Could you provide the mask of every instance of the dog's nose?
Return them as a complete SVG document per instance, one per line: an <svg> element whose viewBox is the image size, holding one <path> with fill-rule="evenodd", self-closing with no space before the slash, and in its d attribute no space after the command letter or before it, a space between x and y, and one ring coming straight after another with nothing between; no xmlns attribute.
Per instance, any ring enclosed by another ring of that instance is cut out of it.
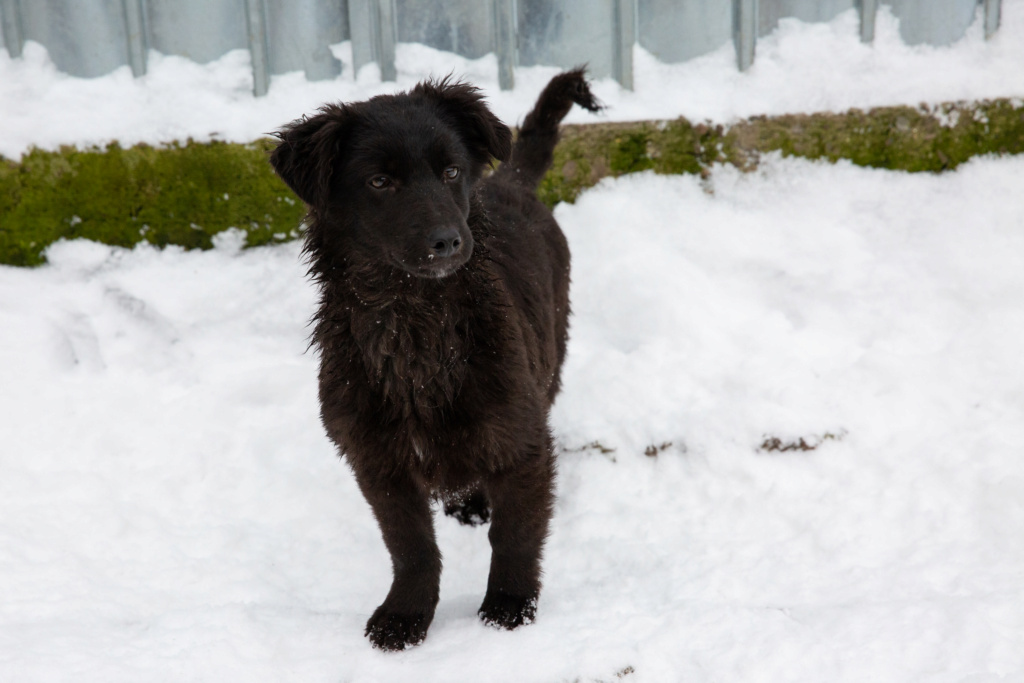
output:
<svg viewBox="0 0 1024 683"><path fill-rule="evenodd" d="M457 229L452 227L437 230L429 236L430 254L436 258L444 258L449 257L459 252L462 247L463 241Z"/></svg>

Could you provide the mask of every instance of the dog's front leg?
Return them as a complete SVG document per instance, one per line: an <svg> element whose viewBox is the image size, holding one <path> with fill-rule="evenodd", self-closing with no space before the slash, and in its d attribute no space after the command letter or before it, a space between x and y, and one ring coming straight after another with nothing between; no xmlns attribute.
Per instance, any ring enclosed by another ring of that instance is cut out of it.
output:
<svg viewBox="0 0 1024 683"><path fill-rule="evenodd" d="M540 589L541 555L553 507L554 461L551 444L547 442L543 452L532 454L520 468L489 479L484 483L491 505L491 527L489 532L492 554L487 591L479 612L485 623L509 629L533 622Z"/></svg>
<svg viewBox="0 0 1024 683"><path fill-rule="evenodd" d="M392 561L393 581L388 595L367 622L365 634L375 646L384 650L400 650L419 643L424 639L438 603L441 566L441 556L436 543L428 496L424 487L406 474L395 474L383 480L368 481L357 474L357 480L376 517Z"/></svg>

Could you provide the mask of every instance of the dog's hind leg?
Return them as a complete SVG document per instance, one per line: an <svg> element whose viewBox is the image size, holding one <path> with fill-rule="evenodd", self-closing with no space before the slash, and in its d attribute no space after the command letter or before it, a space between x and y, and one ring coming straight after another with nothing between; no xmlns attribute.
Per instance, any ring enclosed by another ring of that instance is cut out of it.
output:
<svg viewBox="0 0 1024 683"><path fill-rule="evenodd" d="M439 595L441 556L436 543L428 495L423 487L406 475L395 475L383 481L368 483L357 474L357 480L376 517L392 561L393 581L389 594L367 622L365 634L376 647L385 650L400 650L422 641L433 618Z"/></svg>
<svg viewBox="0 0 1024 683"><path fill-rule="evenodd" d="M490 506L485 494L482 490L476 489L463 498L445 502L444 507L445 515L452 517L464 525L477 526L487 523L490 518Z"/></svg>
<svg viewBox="0 0 1024 683"><path fill-rule="evenodd" d="M512 629L533 622L540 590L541 554L548 531L554 497L554 455L549 437L544 447L545 452L532 454L527 463L518 469L490 479L486 482L486 490L492 506L492 517L489 539L493 549L487 590L479 614L486 624Z"/></svg>
<svg viewBox="0 0 1024 683"><path fill-rule="evenodd" d="M499 179L517 183L533 191L552 164L554 148L558 140L558 128L561 121L569 111L574 103L592 112L598 111L603 107L594 96L585 77L585 69L581 67L555 76L544 89L533 109L526 117L518 133L509 161L501 165L495 174Z"/></svg>

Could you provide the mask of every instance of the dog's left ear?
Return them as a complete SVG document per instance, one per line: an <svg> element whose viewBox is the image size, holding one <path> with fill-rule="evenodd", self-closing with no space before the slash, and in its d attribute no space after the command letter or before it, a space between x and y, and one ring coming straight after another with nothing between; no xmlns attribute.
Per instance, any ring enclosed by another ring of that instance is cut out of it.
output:
<svg viewBox="0 0 1024 683"><path fill-rule="evenodd" d="M343 105L328 105L323 107L317 115L297 120L286 126L274 135L281 141L270 155L270 163L281 178L306 204L314 208L320 208L328 197L333 170L340 162L340 157L345 140L345 132L349 126L350 114Z"/></svg>
<svg viewBox="0 0 1024 683"><path fill-rule="evenodd" d="M447 115L455 122L474 154L481 163L488 164L492 157L503 162L510 158L512 146L512 134L509 128L494 115L486 105L479 89L468 84L459 82L451 83L447 78L441 81L430 81L418 84L413 91L436 101Z"/></svg>

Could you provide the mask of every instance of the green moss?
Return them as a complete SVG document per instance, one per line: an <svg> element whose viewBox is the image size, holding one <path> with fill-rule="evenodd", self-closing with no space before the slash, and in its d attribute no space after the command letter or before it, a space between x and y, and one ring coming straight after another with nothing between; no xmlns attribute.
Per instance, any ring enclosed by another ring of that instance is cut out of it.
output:
<svg viewBox="0 0 1024 683"><path fill-rule="evenodd" d="M687 173L699 173L709 165L720 160L717 151L717 142L722 138L722 128L703 125L694 126L687 120L681 118L664 124L653 138L652 146L656 151L654 168L657 172L670 174Z"/></svg>
<svg viewBox="0 0 1024 683"><path fill-rule="evenodd" d="M755 163L761 152L780 151L783 155L828 160L848 159L858 165L914 172L937 172L954 169L972 157L983 154L1015 154L1024 152L1024 107L1008 99L964 104L945 104L933 109L904 107L881 108L865 112L855 110L842 114L792 115L769 118L759 117L734 125L727 135L738 152L737 163L744 167Z"/></svg>
<svg viewBox="0 0 1024 683"><path fill-rule="evenodd" d="M695 126L684 118L666 122L645 122L563 126L561 140L555 151L552 169L542 181L537 194L550 207L561 201L573 202L581 191L596 184L601 178L648 170L660 173L704 173L711 164L727 160L722 150L726 140L722 127L699 124Z"/></svg>
<svg viewBox="0 0 1024 683"><path fill-rule="evenodd" d="M105 149L45 151L31 150L19 163L0 158L0 263L23 265L41 264L43 248L58 239L82 237L127 247L144 240L159 246L174 244L190 248L209 248L213 235L232 226L247 231L249 246L294 238L305 207L273 173L266 159L272 140L263 140L248 145L191 142L159 148L142 145L126 149L114 144ZM539 196L548 206L570 201L605 177L648 170L660 173L708 174L715 163L729 163L748 170L756 167L761 155L768 152L833 161L845 158L859 165L915 172L938 172L955 168L977 154L1024 154L1024 102L1005 100L947 104L934 108L892 107L842 113L750 118L727 128L685 120L564 126L551 170L539 185Z"/></svg>
<svg viewBox="0 0 1024 683"><path fill-rule="evenodd" d="M649 147L652 137L647 125L641 123L638 129L624 132L613 140L608 156L609 168L614 175L619 175L652 169L654 164Z"/></svg>
<svg viewBox="0 0 1024 683"><path fill-rule="evenodd" d="M595 147L579 136L569 136L564 138L555 150L552 168L542 180L538 188L538 197L551 208L560 201L572 202L583 188L592 186L601 177L608 174L606 164L588 151Z"/></svg>
<svg viewBox="0 0 1024 683"><path fill-rule="evenodd" d="M730 163L746 170L755 168L762 153L778 151L784 155L833 161L846 158L859 165L913 172L937 172L953 169L977 154L1024 154L1024 103L1005 100L947 104L934 108L894 107L834 114L790 115L774 117L755 117L726 128L705 123L695 125L683 118L672 121L565 126L552 169L541 185L540 196L550 207L560 201L572 202L584 190L604 177L651 169L659 173L690 173L706 175L714 163Z"/></svg>
<svg viewBox="0 0 1024 683"><path fill-rule="evenodd" d="M681 120L659 123L643 122L563 126L560 144L555 149L552 169L541 182L538 193L542 201L551 207L562 201L573 202L581 191L596 184L601 178L648 170L664 173L699 172L703 165L707 165L701 135L714 135L714 130L704 126L694 127L687 121Z"/></svg>
<svg viewBox="0 0 1024 683"><path fill-rule="evenodd" d="M268 141L246 145L217 142L203 144L191 142L160 148L142 145L125 150L115 143L104 149L79 150L67 147L56 152L32 150L18 163L0 159L0 262L18 265L41 264L43 248L61 238L82 237L127 248L143 240L159 246L174 244L190 248L210 248L212 235L233 226L248 232L248 244L255 245L292 239L306 209L275 175L266 160Z"/></svg>

